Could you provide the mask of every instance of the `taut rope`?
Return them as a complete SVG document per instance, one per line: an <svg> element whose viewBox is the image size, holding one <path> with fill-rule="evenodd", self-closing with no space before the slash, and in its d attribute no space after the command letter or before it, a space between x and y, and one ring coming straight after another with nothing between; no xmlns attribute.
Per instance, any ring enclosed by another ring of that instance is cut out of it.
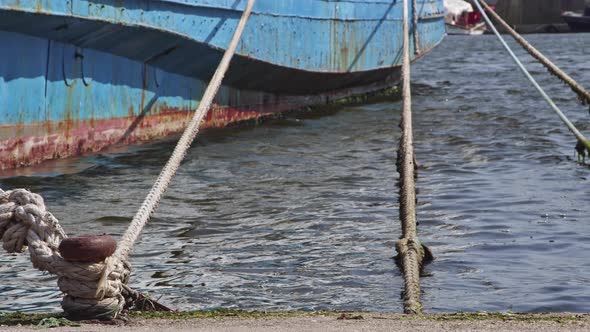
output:
<svg viewBox="0 0 590 332"><path fill-rule="evenodd" d="M231 40L215 73L204 94L199 106L176 146L170 158L157 179L118 245L114 254L103 262L95 263L79 263L65 261L58 250L60 242L67 237L54 216L46 210L42 197L23 189L5 192L0 189L0 235L5 249L9 252L22 252L28 246L33 266L43 271L47 271L58 276L58 286L66 295L62 302L62 307L68 316L75 319L114 318L139 295L126 286L130 273L130 267L127 260L134 243L158 204L196 135L203 119L209 109L225 75L252 10L255 0L249 0Z"/></svg>
<svg viewBox="0 0 590 332"><path fill-rule="evenodd" d="M417 5L417 0L412 0L412 12L413 18L412 22L413 26L413 32L414 50L415 54L420 54L421 50L420 51L419 38L418 25L419 19Z"/></svg>
<svg viewBox="0 0 590 332"><path fill-rule="evenodd" d="M214 98L218 91L238 44L252 10L255 0L249 0L230 43L224 54L222 59L211 81L208 86L196 111L191 120L177 144L170 158L158 177L153 186L135 215L130 225L120 241L116 251L108 260L108 264L107 272L113 264L117 261L126 259L141 231L148 221L169 185L172 178L175 174L198 132L201 123L210 108ZM105 284L101 282L101 287Z"/></svg>
<svg viewBox="0 0 590 332"><path fill-rule="evenodd" d="M529 43L513 29L494 11L489 7L485 1L481 1L482 5L486 10L509 34L532 56L545 66L550 73L558 77L572 89L578 96L581 101L585 104L590 104L590 93L588 91L561 69L547 58L539 51Z"/></svg>
<svg viewBox="0 0 590 332"><path fill-rule="evenodd" d="M400 126L402 130L401 135L397 163L400 176L400 217L402 225L402 238L395 244L398 252L398 262L402 270L404 281L404 312L411 314L421 314L422 308L420 297L420 272L428 250L421 245L417 238L416 213L415 168L415 156L413 148L412 120L411 103L410 70L408 11L407 0L403 0L403 51L402 74L402 91L403 107Z"/></svg>
<svg viewBox="0 0 590 332"><path fill-rule="evenodd" d="M539 85L507 44L481 6L479 0L475 0L473 1L482 15L488 25L492 30L522 72L533 85L562 121L580 142L590 151L590 143L576 127L571 122Z"/></svg>

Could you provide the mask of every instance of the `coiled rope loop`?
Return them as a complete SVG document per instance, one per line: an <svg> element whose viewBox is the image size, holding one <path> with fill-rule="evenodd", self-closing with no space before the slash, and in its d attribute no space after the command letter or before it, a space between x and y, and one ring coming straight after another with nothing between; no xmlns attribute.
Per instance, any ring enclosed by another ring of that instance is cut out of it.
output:
<svg viewBox="0 0 590 332"><path fill-rule="evenodd" d="M42 196L23 189L3 192L0 188L0 237L3 243L3 248L10 253L21 253L28 247L33 266L41 270L58 276L58 285L61 291L66 294L62 302L63 309L69 316L82 319L87 318L114 318L125 307L125 300L122 294L122 285L127 282L130 271L129 265L125 262L120 261L113 265L112 269L105 280L102 296L96 298L97 288L97 282L102 276L105 267L105 263L83 263L69 262L63 259L58 250L60 242L67 237L56 218L47 211Z"/></svg>

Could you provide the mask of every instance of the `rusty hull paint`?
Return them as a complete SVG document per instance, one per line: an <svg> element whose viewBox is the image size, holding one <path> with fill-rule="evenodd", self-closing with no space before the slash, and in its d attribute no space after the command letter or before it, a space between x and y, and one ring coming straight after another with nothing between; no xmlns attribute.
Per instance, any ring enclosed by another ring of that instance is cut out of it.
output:
<svg viewBox="0 0 590 332"><path fill-rule="evenodd" d="M134 144L151 141L181 132L186 126L193 114L192 110L171 108L161 105L160 113L139 118L134 116L111 119L71 120L53 123L44 123L28 125L21 125L21 133L47 132L47 128L52 128L51 132L44 135L25 135L15 138L0 141L0 170L37 164L46 160L63 158L101 151L107 147L125 144ZM201 128L222 128L232 124L271 115L274 112L259 112L247 109L237 109L214 106L203 121ZM0 128L0 133L5 132L9 129L4 126Z"/></svg>
<svg viewBox="0 0 590 332"><path fill-rule="evenodd" d="M108 146L152 141L182 131L199 100L237 23L246 0L0 0L0 113L0 169L31 165L47 160L99 151ZM211 110L204 122L204 128L220 127L310 105L323 104L335 99L376 91L396 84L399 75L401 10L400 1L366 0L331 1L317 0L260 0L215 102L218 106ZM444 36L444 23L440 14L443 0L418 0L420 20L418 27L421 55L437 45Z"/></svg>
<svg viewBox="0 0 590 332"><path fill-rule="evenodd" d="M0 125L0 170L12 169L38 164L48 160L63 158L101 151L106 148L121 145L139 144L149 142L182 132L193 114L194 108L185 108L171 107L163 103L157 103L151 108L159 110L155 113L146 115L136 115L133 109L129 109L129 116L106 119L93 118L80 120L50 121L28 124L20 122L15 125ZM398 70L382 82L315 95L304 96L278 95L260 93L260 103L237 107L221 106L216 104L209 110L200 128L222 128L242 122L269 117L285 112L297 110L307 110L309 106L329 104L350 96L370 94L391 87L399 81L400 72Z"/></svg>
<svg viewBox="0 0 590 332"><path fill-rule="evenodd" d="M194 107L172 107L164 103L156 103L150 107L158 111L144 116L136 114L131 105L128 110L128 116L104 119L95 118L59 121L48 121L29 124L20 121L12 125L0 125L0 170L16 168L38 164L44 161L97 152L109 147L149 142L172 135L180 133L185 127L193 113ZM382 81L368 85L313 95L299 96L257 93L245 99L251 102L247 105L231 107L216 105L206 115L201 128L221 128L244 121L254 120L293 110L304 109L308 106L327 104L349 96L368 94L391 87L399 81L399 69ZM240 92L236 90L230 94L229 101L240 98ZM146 90L142 90L139 108L144 107ZM422 51L419 56L426 54L435 46Z"/></svg>

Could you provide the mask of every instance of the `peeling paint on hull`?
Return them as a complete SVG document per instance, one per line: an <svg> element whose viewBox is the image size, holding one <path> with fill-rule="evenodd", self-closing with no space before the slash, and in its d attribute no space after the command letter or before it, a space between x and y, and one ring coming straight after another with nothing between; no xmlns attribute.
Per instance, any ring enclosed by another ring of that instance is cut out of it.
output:
<svg viewBox="0 0 590 332"><path fill-rule="evenodd" d="M8 139L0 141L0 169L16 168L40 163L46 160L63 158L101 151L106 147L133 144L152 141L181 132L187 125L193 113L189 109L181 110L170 109L155 115L148 115L142 118L132 117L110 119L73 121L69 123L45 123L29 125L22 129L25 132L44 132L48 126L59 128L50 134L31 135ZM236 123L271 115L271 112L260 112L227 108L213 107L204 120L201 128L221 128ZM6 128L0 128L0 132L6 131Z"/></svg>

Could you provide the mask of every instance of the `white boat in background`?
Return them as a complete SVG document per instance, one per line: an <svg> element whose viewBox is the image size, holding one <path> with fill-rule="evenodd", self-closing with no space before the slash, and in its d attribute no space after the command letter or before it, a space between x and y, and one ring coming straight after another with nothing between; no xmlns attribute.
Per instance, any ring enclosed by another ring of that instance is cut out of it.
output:
<svg viewBox="0 0 590 332"><path fill-rule="evenodd" d="M446 24L446 30L448 35L483 35L487 28L485 22L481 22L471 27L459 25Z"/></svg>
<svg viewBox="0 0 590 332"><path fill-rule="evenodd" d="M572 32L590 32L590 6L587 6L584 11L584 13L578 13L567 11L562 14L562 18L569 26Z"/></svg>

